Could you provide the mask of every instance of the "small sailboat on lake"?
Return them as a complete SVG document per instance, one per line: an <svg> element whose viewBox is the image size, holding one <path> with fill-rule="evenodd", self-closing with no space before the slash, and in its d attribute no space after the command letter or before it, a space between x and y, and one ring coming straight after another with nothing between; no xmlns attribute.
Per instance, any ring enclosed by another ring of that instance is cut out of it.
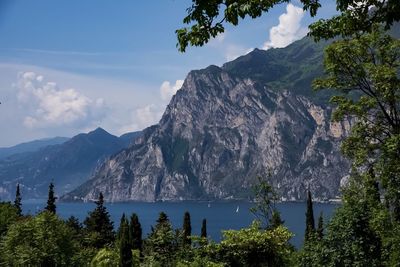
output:
<svg viewBox="0 0 400 267"><path fill-rule="evenodd" d="M236 213L240 212L239 211L239 206L237 206Z"/></svg>

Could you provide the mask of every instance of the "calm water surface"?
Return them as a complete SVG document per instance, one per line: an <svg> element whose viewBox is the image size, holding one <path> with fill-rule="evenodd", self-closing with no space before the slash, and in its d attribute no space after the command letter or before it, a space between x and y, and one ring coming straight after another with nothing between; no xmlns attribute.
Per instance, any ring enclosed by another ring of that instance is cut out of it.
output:
<svg viewBox="0 0 400 267"><path fill-rule="evenodd" d="M203 218L207 219L207 230L209 237L216 241L220 241L222 237L221 230L232 229L239 229L248 226L255 219L249 210L253 204L248 202L233 201L229 202L180 202L174 203L166 202L148 203L134 202L105 204L116 227L118 227L122 212L129 216L132 213L137 213L143 229L144 235L149 233L152 225L154 225L159 213L163 211L168 215L174 228L180 228L182 224L184 211L189 211L191 215L192 230L192 234L196 235L200 235L201 223ZM291 240L292 244L298 247L302 245L305 228L305 219L306 203L278 203L277 207L285 224L295 235ZM59 216L66 219L72 215L78 218L82 222L89 212L95 208L95 203L57 203L57 212ZM338 205L334 204L314 203L314 214L316 222L321 211L323 211L325 223L331 216ZM23 204L24 213L34 214L43 209L45 205L45 201L31 201Z"/></svg>

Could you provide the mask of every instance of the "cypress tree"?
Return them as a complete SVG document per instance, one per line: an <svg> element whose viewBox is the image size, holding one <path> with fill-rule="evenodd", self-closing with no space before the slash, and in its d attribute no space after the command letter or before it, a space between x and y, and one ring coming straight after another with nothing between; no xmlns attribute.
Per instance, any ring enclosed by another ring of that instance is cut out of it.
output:
<svg viewBox="0 0 400 267"><path fill-rule="evenodd" d="M123 214L121 218L121 222L119 230L119 242L120 262L120 266L123 267L131 267L132 265L132 250L131 243L129 239L129 225L128 221L125 216L125 214Z"/></svg>
<svg viewBox="0 0 400 267"><path fill-rule="evenodd" d="M22 200L20 192L20 186L18 183L16 189L16 194L15 198L14 205L17 210L17 212L18 216L22 216L22 205L21 200Z"/></svg>
<svg viewBox="0 0 400 267"><path fill-rule="evenodd" d="M191 223L190 214L187 210L184 214L183 227L182 226L183 236L183 244L186 245L190 245L191 243L191 239L190 239L192 227L191 229Z"/></svg>
<svg viewBox="0 0 400 267"><path fill-rule="evenodd" d="M115 237L113 229L113 224L111 220L108 212L104 204L104 198L102 193L100 192L98 201L95 202L96 208L91 212L89 212L88 216L85 220L84 223L86 227L86 231L90 233L95 233L96 235L95 240L92 240L92 245L97 248L101 248L108 244L110 244L114 241Z"/></svg>
<svg viewBox="0 0 400 267"><path fill-rule="evenodd" d="M122 227L121 227L125 221L127 221L125 214L126 213L123 213L121 218L120 221L120 226L117 232L117 238L120 239L121 237L121 233Z"/></svg>
<svg viewBox="0 0 400 267"><path fill-rule="evenodd" d="M306 218L306 224L305 237L305 241L306 239L307 241L314 231L315 233L315 224L313 210L313 206L311 193L308 189L307 203Z"/></svg>
<svg viewBox="0 0 400 267"><path fill-rule="evenodd" d="M203 219L202 222L201 233L201 237L206 238L207 238L207 223L206 219Z"/></svg>
<svg viewBox="0 0 400 267"><path fill-rule="evenodd" d="M319 217L318 219L318 223L317 230L316 230L318 238L321 239L323 238L323 230L324 232L323 226L324 228L323 223L323 213L321 212Z"/></svg>
<svg viewBox="0 0 400 267"><path fill-rule="evenodd" d="M130 236L130 240L132 249L142 251L142 243L143 245L142 236L142 230L141 225L138 218L137 214L133 213L130 218L129 232Z"/></svg>
<svg viewBox="0 0 400 267"><path fill-rule="evenodd" d="M44 209L50 212L55 214L56 212L56 206L55 204L57 197L54 196L54 184L51 182L49 186L48 196L47 205Z"/></svg>

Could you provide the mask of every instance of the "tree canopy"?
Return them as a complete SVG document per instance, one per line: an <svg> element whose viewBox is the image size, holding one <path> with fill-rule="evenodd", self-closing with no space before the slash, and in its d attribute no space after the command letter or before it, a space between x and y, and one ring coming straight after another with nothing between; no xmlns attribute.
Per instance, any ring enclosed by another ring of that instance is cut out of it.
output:
<svg viewBox="0 0 400 267"><path fill-rule="evenodd" d="M325 60L326 76L315 81L313 86L318 89L323 88L334 88L339 93L330 100L338 107L333 114L334 121L341 121L345 119L352 122L351 132L342 145L342 151L354 162L354 167L366 170L365 177L373 184L378 179L384 190L386 200L394 210L395 217L400 221L400 87L400 40L393 38L382 31L379 27L375 27L373 32L353 39L336 41L326 49Z"/></svg>
<svg viewBox="0 0 400 267"><path fill-rule="evenodd" d="M70 228L60 219L53 212L45 211L35 217L26 219L12 225L2 241L1 257L6 266L72 266L73 255L77 252L77 243L72 239L73 235Z"/></svg>
<svg viewBox="0 0 400 267"><path fill-rule="evenodd" d="M189 26L176 30L178 42L177 45L179 51L184 52L189 45L194 46L202 46L219 34L224 32L226 24L237 26L241 19L248 17L255 19L266 13L275 6L284 3L290 3L292 0L215 0L211 1L197 0L192 0L192 5L187 8L187 16L183 19L183 23ZM336 0L336 7L340 14L328 19L322 19L310 25L310 34L317 39L322 38L328 39L339 35L344 36L349 36L355 33L371 31L374 23L383 23L387 29L396 21L400 21L400 1L396 0L367 0L363 1L353 0ZM309 12L310 16L315 16L321 6L321 0L299 0L304 10Z"/></svg>

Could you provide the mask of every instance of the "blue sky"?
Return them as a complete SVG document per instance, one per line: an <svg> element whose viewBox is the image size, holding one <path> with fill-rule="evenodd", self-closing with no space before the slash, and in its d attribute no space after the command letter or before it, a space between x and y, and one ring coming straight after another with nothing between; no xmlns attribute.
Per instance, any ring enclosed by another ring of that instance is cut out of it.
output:
<svg viewBox="0 0 400 267"><path fill-rule="evenodd" d="M257 47L266 49L284 46L305 35L308 24L314 20L296 8L299 4L295 0L289 7L285 4L278 6L259 19L243 21L238 27L227 27L226 32L203 47L190 47L185 54L177 52L175 30L183 26L182 21L191 0L118 1L104 0L37 0L33 1L15 0L1 0L0 5L0 86L0 122L3 126L0 136L0 146L8 146L33 139L57 136L72 136L80 132L86 132L99 126L116 135L133 130L139 130L158 122L171 97L180 87L187 73L193 69L204 68L211 64L220 65ZM318 17L330 17L334 11L333 2L328 0Z"/></svg>

